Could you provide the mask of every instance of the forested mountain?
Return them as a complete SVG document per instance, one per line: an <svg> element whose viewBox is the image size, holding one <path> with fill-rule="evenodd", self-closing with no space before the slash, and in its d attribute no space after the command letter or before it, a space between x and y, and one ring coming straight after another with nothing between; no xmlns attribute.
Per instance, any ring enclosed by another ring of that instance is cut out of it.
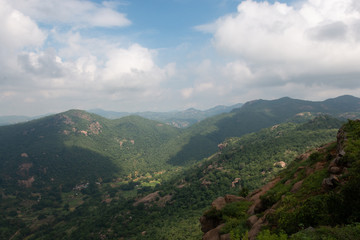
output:
<svg viewBox="0 0 360 240"><path fill-rule="evenodd" d="M23 181L30 186L45 186L50 184L66 184L73 185L82 181L99 178L110 179L115 176L125 176L135 172L152 172L167 169L162 165L165 161L162 146L180 133L179 129L136 116L131 116L111 121L97 115L78 110L73 110L22 124L0 127L0 173L4 183L11 185L17 185L18 181Z"/></svg>
<svg viewBox="0 0 360 240"><path fill-rule="evenodd" d="M72 110L24 123L0 127L0 207L1 239L99 239L199 239L202 234L197 220L213 199L226 193L239 194L260 186L291 162L297 155L335 139L336 133L341 124L341 116L356 117L359 111L359 99L351 97L341 97L335 99L317 103L286 98L272 101L257 100L231 112L208 118L184 130L138 116L130 116L112 120L80 110ZM309 111L309 106L313 106L313 111ZM324 115L322 111L331 115Z"/></svg>
<svg viewBox="0 0 360 240"><path fill-rule="evenodd" d="M274 100L257 100L246 103L241 108L235 109L230 114L224 114L209 118L201 122L190 127L187 132L191 134L183 135L183 142L184 144L179 152L168 161L175 165L182 165L188 162L195 161L206 157L209 152L214 152L218 143L223 141L228 137L238 137L248 133L259 131L261 129L285 122L302 122L324 113L340 119L346 120L347 118L354 119L360 116L360 98L349 96L343 96L320 102L316 102L285 98Z"/></svg>
<svg viewBox="0 0 360 240"><path fill-rule="evenodd" d="M212 203L213 207L207 211L201 219L205 234L203 239L207 240L222 236L222 239L255 239L262 240L271 239L292 240L313 239L317 240L324 239L358 239L360 234L360 209L359 204L360 194L359 187L360 177L359 173L360 149L360 120L350 120L338 131L337 140L299 156L284 170L279 173L268 183L261 188L251 193L245 198L232 198L236 200L231 202L225 198L219 198ZM214 224L209 229L209 225ZM224 204L220 204L223 200Z"/></svg>
<svg viewBox="0 0 360 240"><path fill-rule="evenodd" d="M241 189L253 189L270 179L273 175L284 167L281 162L290 163L293 157L305 151L310 148L318 146L334 138L340 122L329 117L321 116L311 121L303 124L286 123L239 138L230 138L220 145L221 151L197 164L183 170L179 169L171 173L156 172L142 176L131 176L125 179L112 178L108 179L96 177L83 179L71 188L65 185L53 184L47 189L38 188L34 181L31 186L26 186L21 180L18 182L21 188L15 191L9 191L4 184L2 204L4 226L8 226L8 237L14 234L19 240L25 235L31 235L33 239L65 238L76 239L97 239L103 235L108 239L116 239L121 236L127 239L199 239L201 235L198 218L211 201L218 196L228 193L238 194ZM25 174L34 167L24 163L17 170L17 174ZM14 226L24 226L23 232L19 233L13 230ZM70 111L77 116L85 112ZM64 168L63 175L68 174Z"/></svg>

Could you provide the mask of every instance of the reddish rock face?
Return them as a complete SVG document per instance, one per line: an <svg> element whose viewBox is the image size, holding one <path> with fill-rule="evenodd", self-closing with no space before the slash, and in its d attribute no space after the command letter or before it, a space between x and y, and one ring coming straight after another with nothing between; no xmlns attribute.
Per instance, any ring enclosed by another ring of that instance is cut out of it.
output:
<svg viewBox="0 0 360 240"><path fill-rule="evenodd" d="M219 197L212 202L212 207L213 207L217 210L221 210L226 204L225 198L223 197Z"/></svg>
<svg viewBox="0 0 360 240"><path fill-rule="evenodd" d="M221 240L220 232L222 227L226 225L224 224L222 224L213 229L209 231L204 235L202 239L205 240Z"/></svg>
<svg viewBox="0 0 360 240"><path fill-rule="evenodd" d="M230 194L226 195L225 196L225 201L226 203L230 203L237 202L245 200L243 197L238 196L234 195L228 195Z"/></svg>

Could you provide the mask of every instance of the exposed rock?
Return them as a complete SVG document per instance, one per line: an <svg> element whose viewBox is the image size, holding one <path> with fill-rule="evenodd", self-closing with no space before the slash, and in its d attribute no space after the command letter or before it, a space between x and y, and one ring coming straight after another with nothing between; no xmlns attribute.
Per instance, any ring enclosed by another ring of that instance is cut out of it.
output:
<svg viewBox="0 0 360 240"><path fill-rule="evenodd" d="M242 179L240 178L235 178L233 182L232 181L232 186L234 189L235 185L235 184L240 183L238 182Z"/></svg>
<svg viewBox="0 0 360 240"><path fill-rule="evenodd" d="M221 240L220 233L222 226L223 228L225 224L222 224L213 229L205 233L205 234L202 239L205 240Z"/></svg>
<svg viewBox="0 0 360 240"><path fill-rule="evenodd" d="M300 181L294 184L291 190L292 193L294 193L298 191L301 187L303 182L303 180Z"/></svg>
<svg viewBox="0 0 360 240"><path fill-rule="evenodd" d="M84 130L81 130L80 133L85 134L83 135L88 136L88 132Z"/></svg>
<svg viewBox="0 0 360 240"><path fill-rule="evenodd" d="M335 174L339 174L343 171L342 170L341 168L336 166L331 166L333 167L330 167L328 171L329 171L329 173Z"/></svg>
<svg viewBox="0 0 360 240"><path fill-rule="evenodd" d="M165 195L165 196L160 198L157 203L158 206L161 207L165 207L166 203L171 201L172 197L172 195L168 194L169 195Z"/></svg>
<svg viewBox="0 0 360 240"><path fill-rule="evenodd" d="M231 240L231 239L229 232L228 234L224 234L220 236L220 240Z"/></svg>
<svg viewBox="0 0 360 240"><path fill-rule="evenodd" d="M212 207L213 207L217 210L221 210L226 204L225 198L223 197L219 197L212 202Z"/></svg>
<svg viewBox="0 0 360 240"><path fill-rule="evenodd" d="M280 178L278 177L271 181L267 184L262 187L261 189L257 190L255 194L251 194L248 199L253 202L254 202L252 206L251 205L247 213L250 215L254 215L255 213L255 209L256 205L258 205L261 201L260 197L263 195L269 190L273 187L274 187L276 183L280 181Z"/></svg>
<svg viewBox="0 0 360 240"><path fill-rule="evenodd" d="M133 205L133 206L137 206L141 203L148 203L153 202L158 196L159 198L159 191L156 191L156 192L148 194L148 195L136 201Z"/></svg>
<svg viewBox="0 0 360 240"><path fill-rule="evenodd" d="M233 195L227 194L229 195L225 195L225 199L224 197L226 203L230 203L237 202L245 200L245 198L239 196Z"/></svg>
<svg viewBox="0 0 360 240"><path fill-rule="evenodd" d="M275 130L276 129L281 125L278 124L276 125L275 125L271 127L271 131Z"/></svg>
<svg viewBox="0 0 360 240"><path fill-rule="evenodd" d="M264 218L261 218L257 220L255 224L253 224L253 225L249 232L248 231L248 236L249 240L255 240L257 235L260 231L262 226L263 226L264 220Z"/></svg>
<svg viewBox="0 0 360 240"><path fill-rule="evenodd" d="M255 215L250 216L247 220L247 224L250 228L251 227L257 222L259 218Z"/></svg>
<svg viewBox="0 0 360 240"><path fill-rule="evenodd" d="M339 179L334 175L332 175L328 178L323 179L322 186L324 190L330 190L334 188L338 185L339 181Z"/></svg>
<svg viewBox="0 0 360 240"><path fill-rule="evenodd" d="M89 127L89 131L93 134L98 135L101 131L102 126L101 125L99 122L94 122L90 124Z"/></svg>
<svg viewBox="0 0 360 240"><path fill-rule="evenodd" d="M284 161L280 161L275 163L274 162L274 166L284 168L286 167L286 163Z"/></svg>

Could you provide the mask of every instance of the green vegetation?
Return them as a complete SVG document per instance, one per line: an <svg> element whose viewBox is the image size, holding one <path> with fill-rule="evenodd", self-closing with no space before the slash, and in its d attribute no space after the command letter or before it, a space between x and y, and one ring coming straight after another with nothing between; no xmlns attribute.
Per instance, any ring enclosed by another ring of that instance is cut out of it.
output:
<svg viewBox="0 0 360 240"><path fill-rule="evenodd" d="M336 144L329 144L308 155L304 155L289 164L288 168L278 174L280 181L263 195L261 197L261 208L256 209L257 216L265 216L266 222L256 239L296 239L358 239L360 232L359 224L360 218L360 191L358 187L360 180L360 121L349 120L338 132L338 140ZM244 216L238 216L235 221L241 222L245 220ZM301 129L313 121L296 128ZM239 234L232 239L242 239ZM230 219L229 224L235 220Z"/></svg>
<svg viewBox="0 0 360 240"><path fill-rule="evenodd" d="M294 229L265 233L272 235L291 234L308 226L323 224L337 225L342 217L350 219L347 224L358 221L359 215L357 211L358 200L350 197L360 195L354 187L358 179L352 171L358 171L357 163L359 144L351 134L359 127L355 124L346 127L351 128L345 150L348 154L340 160L350 170L342 178L349 183L342 190L343 195L339 195L336 191L323 197L316 197L318 186L327 175L326 169L309 176L306 171L308 165L315 170L317 161L330 161L329 153L314 154L306 160L292 161L296 156L334 140L341 121L316 113L296 116L296 123L290 121L304 107L302 100L290 111L284 109L285 104L293 100L281 99L281 107L270 106L274 102L261 101L249 104L242 110L209 118L186 129L178 129L165 124L135 116L112 120L78 110L73 110L22 124L0 127L0 213L1 239L157 239L200 239L202 234L198 219L215 198L228 194L245 195L280 173L282 177L282 185L277 185L262 198L267 207L280 200L289 202L290 207L284 206L269 218L274 227L283 222ZM234 238L245 237L247 228L245 211L250 204L245 202L229 204L219 213L226 226L223 230ZM350 211L348 216L339 211L331 213L331 223L327 222L327 209L331 209L334 199L346 202L351 202L352 206L341 206ZM294 194L290 193L293 185L304 178L303 187ZM314 197L302 199L302 205L298 205L295 200L297 195ZM304 214L309 211L320 213L318 218ZM334 152L335 144L328 148ZM290 166L284 172L285 165ZM316 111L323 109L319 106Z"/></svg>

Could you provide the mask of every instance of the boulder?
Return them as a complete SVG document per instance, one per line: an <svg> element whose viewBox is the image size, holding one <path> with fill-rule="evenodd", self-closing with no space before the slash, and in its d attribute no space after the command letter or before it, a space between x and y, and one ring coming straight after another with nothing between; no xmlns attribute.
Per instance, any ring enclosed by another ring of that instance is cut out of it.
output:
<svg viewBox="0 0 360 240"><path fill-rule="evenodd" d="M322 186L324 190L330 190L336 187L340 181L339 180L335 175L332 175L328 178L324 178L322 182Z"/></svg>
<svg viewBox="0 0 360 240"><path fill-rule="evenodd" d="M342 170L341 168L336 166L333 166L329 168L328 172L334 174L339 174L343 171Z"/></svg>
<svg viewBox="0 0 360 240"><path fill-rule="evenodd" d="M220 240L231 240L231 239L229 232L228 234L224 234L220 236Z"/></svg>
<svg viewBox="0 0 360 240"><path fill-rule="evenodd" d="M225 195L225 199L224 197L226 203L230 203L237 202L245 200L244 198L239 196L233 195L227 194L229 195Z"/></svg>
<svg viewBox="0 0 360 240"><path fill-rule="evenodd" d="M260 231L262 226L263 226L264 220L263 222L263 218L260 218L252 227L248 233L249 240L255 240L257 235Z"/></svg>
<svg viewBox="0 0 360 240"><path fill-rule="evenodd" d="M221 228L226 224L222 224L213 229L209 231L203 236L202 240L221 240L220 234Z"/></svg>
<svg viewBox="0 0 360 240"><path fill-rule="evenodd" d="M294 193L298 191L301 187L303 182L303 180L300 181L294 184L291 190L292 193Z"/></svg>
<svg viewBox="0 0 360 240"><path fill-rule="evenodd" d="M250 228L251 227L258 221L258 217L255 215L250 216L247 220L247 224Z"/></svg>
<svg viewBox="0 0 360 240"><path fill-rule="evenodd" d="M225 198L223 197L219 197L212 202L212 207L213 207L217 210L221 210L226 204Z"/></svg>

